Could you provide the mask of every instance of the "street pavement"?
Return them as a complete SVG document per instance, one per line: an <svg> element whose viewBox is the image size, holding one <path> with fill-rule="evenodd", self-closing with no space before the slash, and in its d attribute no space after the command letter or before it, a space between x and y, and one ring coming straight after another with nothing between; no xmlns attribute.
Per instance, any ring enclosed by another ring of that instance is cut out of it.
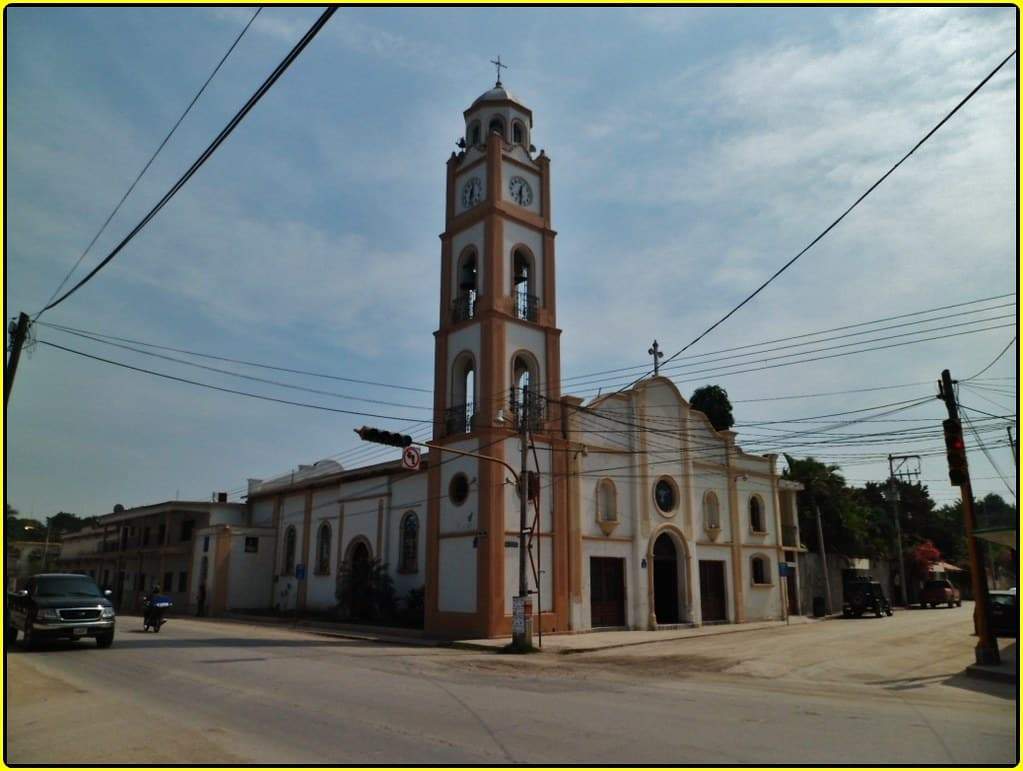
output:
<svg viewBox="0 0 1023 771"><path fill-rule="evenodd" d="M1014 764L1017 757L1016 688L966 677L962 670L972 661L969 605L961 609L897 612L893 618L826 621L579 653L516 656L485 652L372 643L249 624L172 617L159 635L142 633L139 618L121 617L114 647L103 652L89 642L58 644L28 653L15 646L7 653L7 762L17 764L135 763L444 764L578 763L759 764L775 763L856 764Z"/></svg>

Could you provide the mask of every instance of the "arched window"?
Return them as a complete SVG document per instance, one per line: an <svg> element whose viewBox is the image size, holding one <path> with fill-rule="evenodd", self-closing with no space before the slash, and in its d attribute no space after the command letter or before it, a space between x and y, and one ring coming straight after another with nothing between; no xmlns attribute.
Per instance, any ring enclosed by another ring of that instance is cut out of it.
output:
<svg viewBox="0 0 1023 771"><path fill-rule="evenodd" d="M481 142L481 128L479 120L473 122L468 126L467 137L467 144L470 146L478 146Z"/></svg>
<svg viewBox="0 0 1023 771"><path fill-rule="evenodd" d="M505 125L503 119L495 115L490 121L488 125L488 134L493 133L497 133L504 137L505 133Z"/></svg>
<svg viewBox="0 0 1023 771"><path fill-rule="evenodd" d="M771 585L770 574L770 563L767 557L760 555L753 555L751 558L751 580L753 585Z"/></svg>
<svg viewBox="0 0 1023 771"><path fill-rule="evenodd" d="M400 548L399 571L405 573L415 573L418 569L418 544L419 524L417 515L410 511L405 514L401 522L400 531Z"/></svg>
<svg viewBox="0 0 1023 771"><path fill-rule="evenodd" d="M293 574L295 569L296 545L296 530L294 526L289 526L286 531L284 542L284 567L283 574L288 575Z"/></svg>
<svg viewBox="0 0 1023 771"><path fill-rule="evenodd" d="M759 496L752 496L749 500L749 520L751 532L758 533L762 533L766 532L763 507L763 503Z"/></svg>
<svg viewBox="0 0 1023 771"><path fill-rule="evenodd" d="M525 249L516 248L512 256L512 282L515 299L515 309L517 318L530 321L536 321L537 315L538 300L536 295L534 261L531 255Z"/></svg>
<svg viewBox="0 0 1023 771"><path fill-rule="evenodd" d="M329 523L323 522L318 529L316 545L316 573L320 575L327 575L330 573L331 551L331 529Z"/></svg>
<svg viewBox="0 0 1023 771"><path fill-rule="evenodd" d="M451 400L446 417L446 433L450 434L471 432L472 427L472 418L474 414L475 374L475 365L473 355L468 352L463 352L456 358L452 368L451 387Z"/></svg>
<svg viewBox="0 0 1023 771"><path fill-rule="evenodd" d="M452 311L452 322L456 323L475 318L479 283L478 278L478 261L475 249L469 248L463 252L459 259L457 274L458 285Z"/></svg>
<svg viewBox="0 0 1023 771"><path fill-rule="evenodd" d="M525 144L526 136L523 124L519 121L513 121L512 126L512 130L513 142L520 145Z"/></svg>
<svg viewBox="0 0 1023 771"><path fill-rule="evenodd" d="M720 530L720 522L719 503L717 497L714 492L708 491L704 497L703 505L704 525L705 529L710 530Z"/></svg>
<svg viewBox="0 0 1023 771"><path fill-rule="evenodd" d="M598 483L597 490L597 519L601 522L614 522L618 520L617 504L616 497L616 490L613 482L609 479L603 479Z"/></svg>

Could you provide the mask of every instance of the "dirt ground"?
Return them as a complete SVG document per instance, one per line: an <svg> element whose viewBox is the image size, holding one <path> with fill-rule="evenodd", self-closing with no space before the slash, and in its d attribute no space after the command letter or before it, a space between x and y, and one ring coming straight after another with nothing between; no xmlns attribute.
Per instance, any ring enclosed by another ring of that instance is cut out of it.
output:
<svg viewBox="0 0 1023 771"><path fill-rule="evenodd" d="M9 737L16 746L16 762L23 764L55 763L60 764L90 763L95 764L171 764L238 763L245 761L238 756L224 751L200 730L191 730L176 726L173 731L162 730L166 720L147 709L140 703L111 696L108 691L49 676L32 667L18 667L17 676L8 677L7 710L6 718ZM154 731L159 733L159 742L153 742Z"/></svg>

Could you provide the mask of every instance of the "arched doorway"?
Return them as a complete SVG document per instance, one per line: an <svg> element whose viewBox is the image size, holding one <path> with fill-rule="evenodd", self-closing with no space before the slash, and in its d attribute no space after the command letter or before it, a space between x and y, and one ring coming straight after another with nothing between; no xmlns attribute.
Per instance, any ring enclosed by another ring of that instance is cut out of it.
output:
<svg viewBox="0 0 1023 771"><path fill-rule="evenodd" d="M348 567L350 578L347 589L349 594L347 603L351 616L355 618L363 618L367 616L371 605L369 594L370 590L370 579L371 557L368 545L364 541L360 540L351 545L348 555Z"/></svg>
<svg viewBox="0 0 1023 771"><path fill-rule="evenodd" d="M657 624L676 624L680 622L679 583L679 566L678 551L674 541L668 533L662 533L656 540L653 547L654 579L654 607Z"/></svg>

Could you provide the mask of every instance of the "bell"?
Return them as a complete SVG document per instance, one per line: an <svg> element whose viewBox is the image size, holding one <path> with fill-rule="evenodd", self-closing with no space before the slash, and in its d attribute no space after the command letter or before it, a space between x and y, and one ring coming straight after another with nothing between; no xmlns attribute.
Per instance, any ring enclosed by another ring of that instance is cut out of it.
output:
<svg viewBox="0 0 1023 771"><path fill-rule="evenodd" d="M472 290L476 288L475 276L472 274L463 274L459 286L461 290L466 291Z"/></svg>
<svg viewBox="0 0 1023 771"><path fill-rule="evenodd" d="M516 273L514 277L514 282L516 285L528 282L528 276L524 266L518 265L516 269Z"/></svg>

